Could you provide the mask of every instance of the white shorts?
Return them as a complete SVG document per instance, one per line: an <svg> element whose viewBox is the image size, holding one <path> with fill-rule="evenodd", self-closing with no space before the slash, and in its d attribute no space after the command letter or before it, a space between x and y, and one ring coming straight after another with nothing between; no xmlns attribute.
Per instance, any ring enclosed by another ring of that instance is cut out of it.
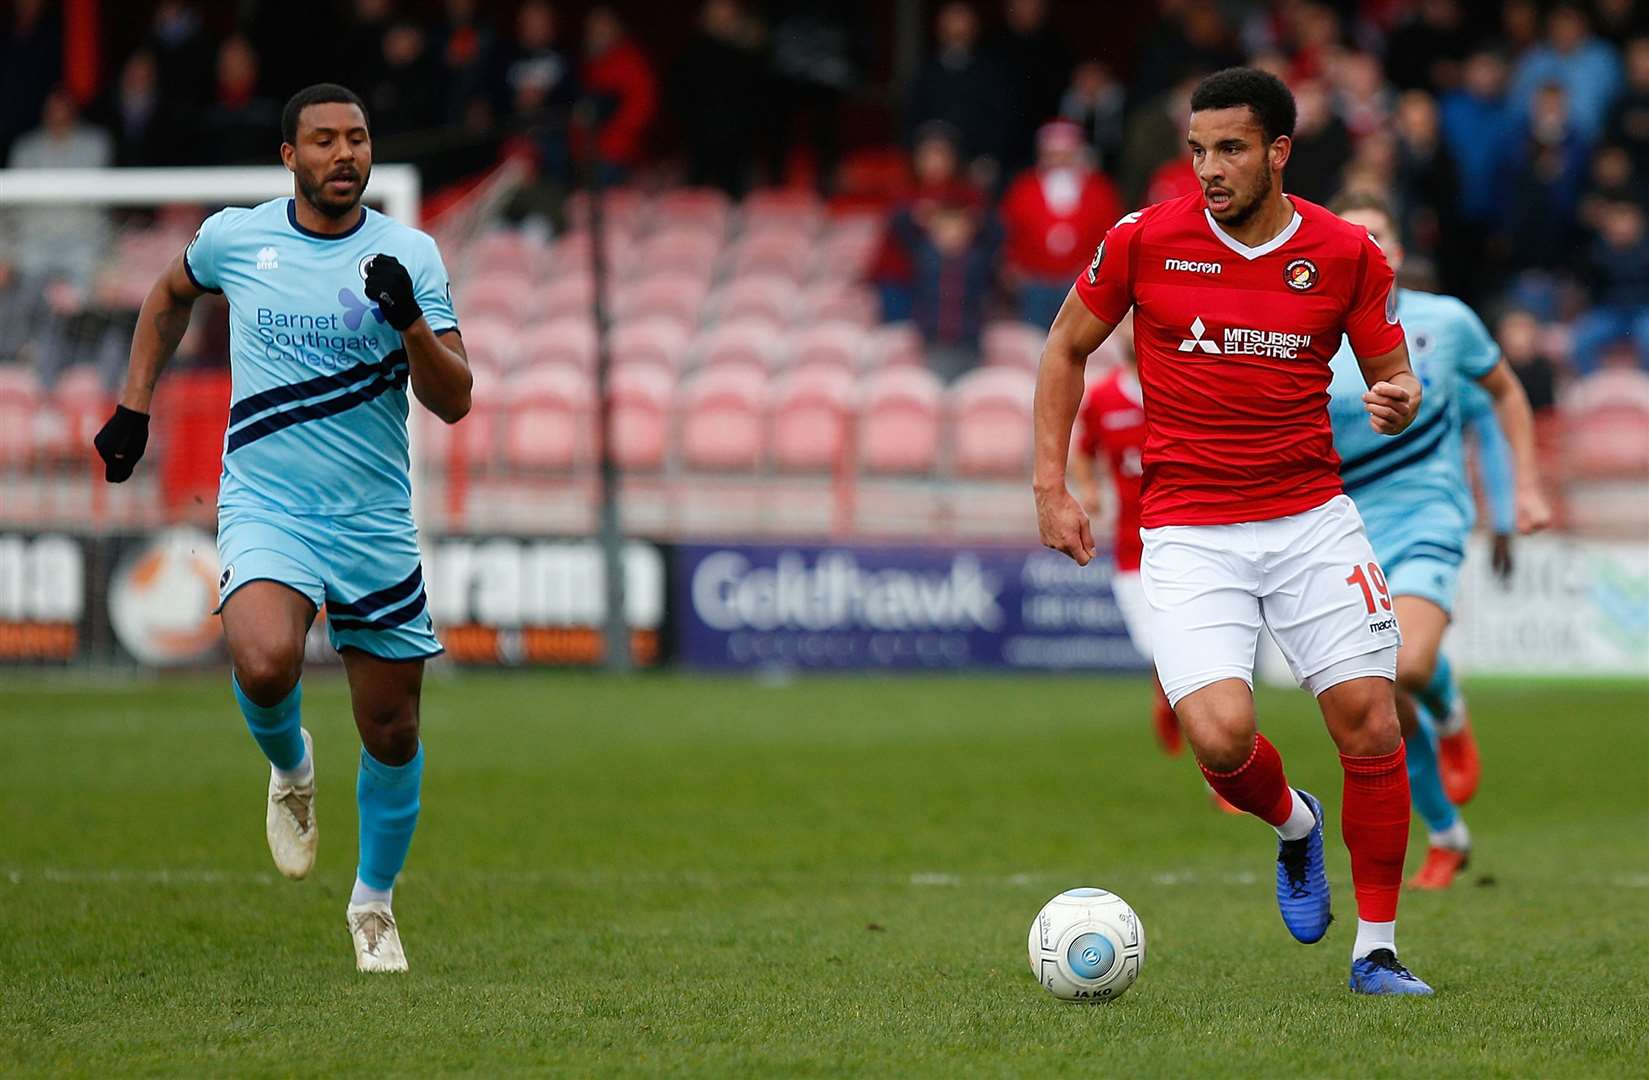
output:
<svg viewBox="0 0 1649 1080"><path fill-rule="evenodd" d="M1157 671L1170 704L1221 679L1241 678L1251 686L1261 626L1269 627L1296 681L1318 694L1347 678L1378 674L1394 680L1396 647L1401 640L1389 590L1351 498L1341 495L1314 509L1278 519L1225 525L1161 527L1142 531L1145 546L1140 578L1152 613L1150 633Z"/></svg>
<svg viewBox="0 0 1649 1080"><path fill-rule="evenodd" d="M1151 610L1145 598L1140 572L1136 570L1116 572L1112 579L1113 594L1131 642L1139 653L1148 660L1152 657L1150 629Z"/></svg>

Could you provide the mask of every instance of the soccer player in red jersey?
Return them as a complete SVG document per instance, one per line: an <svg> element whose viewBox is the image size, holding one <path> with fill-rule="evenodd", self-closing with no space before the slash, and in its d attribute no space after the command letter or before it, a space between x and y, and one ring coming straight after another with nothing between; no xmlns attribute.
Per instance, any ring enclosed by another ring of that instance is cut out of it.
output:
<svg viewBox="0 0 1649 1080"><path fill-rule="evenodd" d="M1145 428L1143 405L1128 317L1116 328L1116 338L1123 338L1120 363L1087 390L1078 414L1078 434L1070 465L1076 487L1090 515L1099 516L1105 503L1095 461L1103 458L1112 480L1115 532L1112 552L1114 571L1111 587L1133 646L1148 660L1152 655L1148 607L1140 578L1142 543L1140 535L1140 485ZM1153 672L1155 697L1152 720L1154 734L1165 753L1176 756L1184 747L1178 721Z"/></svg>
<svg viewBox="0 0 1649 1080"><path fill-rule="evenodd" d="M1393 689L1399 633L1388 590L1356 509L1341 487L1327 408L1331 357L1347 336L1370 389L1363 399L1375 430L1396 435L1412 422L1421 396L1395 312L1392 270L1367 231L1281 189L1295 120L1293 97L1279 79L1254 69L1233 68L1206 77L1192 95L1188 142L1202 192L1147 207L1113 226L1051 326L1037 386L1035 492L1042 541L1085 565L1095 552L1088 514L1067 488L1066 469L1086 360L1131 308L1147 432L1142 459L1142 573L1159 678L1210 785L1231 804L1264 820L1278 832L1277 895L1285 926L1302 943L1321 940L1332 918L1323 857L1323 810L1317 799L1288 785L1279 753L1257 730L1251 682L1261 623L1270 628L1301 684L1315 695L1343 766L1342 835L1350 854L1359 917L1349 986L1362 994L1426 994L1431 989L1396 960L1395 923L1410 817L1408 781Z"/></svg>

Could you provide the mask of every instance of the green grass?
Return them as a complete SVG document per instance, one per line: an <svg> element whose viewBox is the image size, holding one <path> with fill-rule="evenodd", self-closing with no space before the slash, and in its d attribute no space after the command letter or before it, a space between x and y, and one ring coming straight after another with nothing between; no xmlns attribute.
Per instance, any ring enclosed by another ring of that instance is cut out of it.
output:
<svg viewBox="0 0 1649 1080"><path fill-rule="evenodd" d="M584 676L473 675L434 680L427 693L425 814L396 901L413 971L405 978L356 976L342 916L354 860L354 742L341 681L312 677L304 705L318 744L322 846L317 874L300 884L276 877L262 841L263 766L219 677L129 685L6 677L0 698L0 1074L383 1075L435 1073L682 1076L1505 1077L1642 1076L1649 1043L1649 690L1642 684L1489 683L1470 688L1485 760L1484 787L1469 813L1479 852L1469 882L1444 895L1407 895L1399 934L1405 960L1438 988L1433 1000L1354 999L1344 988L1353 915L1344 849L1331 834L1328 859L1341 921L1318 947L1293 944L1274 910L1267 829L1210 811L1190 760L1162 758L1148 737L1144 683L1077 679L817 680L779 686L656 675L622 682ZM1077 1007L1052 1000L1029 976L1024 943L1031 916L1057 890L1086 883L1115 889L1141 913L1151 950L1139 984L1115 1004ZM1339 767L1305 694L1264 692L1261 712L1297 783L1319 792L1337 822Z"/></svg>

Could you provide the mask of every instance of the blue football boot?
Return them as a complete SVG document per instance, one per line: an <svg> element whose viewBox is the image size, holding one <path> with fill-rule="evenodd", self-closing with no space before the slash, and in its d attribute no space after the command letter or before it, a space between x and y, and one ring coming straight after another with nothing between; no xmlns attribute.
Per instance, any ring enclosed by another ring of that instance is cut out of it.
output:
<svg viewBox="0 0 1649 1080"><path fill-rule="evenodd" d="M1316 818L1313 828L1306 836L1296 840L1279 840L1276 876L1276 894L1282 918L1291 934L1300 942L1310 944L1322 940L1332 921L1330 887L1325 873L1323 813L1319 800L1301 790L1301 796Z"/></svg>
<svg viewBox="0 0 1649 1080"><path fill-rule="evenodd" d="M1355 993L1378 995L1432 995L1433 989L1403 966L1390 949L1379 948L1352 963L1348 987Z"/></svg>

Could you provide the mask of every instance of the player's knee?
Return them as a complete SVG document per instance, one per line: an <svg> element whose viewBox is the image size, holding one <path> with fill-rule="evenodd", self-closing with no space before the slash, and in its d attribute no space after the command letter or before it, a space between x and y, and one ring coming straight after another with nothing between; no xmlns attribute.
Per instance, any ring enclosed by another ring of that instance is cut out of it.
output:
<svg viewBox="0 0 1649 1080"><path fill-rule="evenodd" d="M1252 716L1244 712L1203 710L1192 716L1187 716L1184 711L1180 712L1182 728L1200 763L1215 772L1229 772L1241 767L1254 749L1255 726Z"/></svg>
<svg viewBox="0 0 1649 1080"><path fill-rule="evenodd" d="M388 765L401 765L412 759L417 752L419 735L419 717L416 697L367 707L358 711L359 726L363 742L374 758Z"/></svg>
<svg viewBox="0 0 1649 1080"><path fill-rule="evenodd" d="M296 644L270 640L241 645L233 659L235 673L242 690L255 704L268 707L277 704L288 695L301 677L303 656L301 641Z"/></svg>
<svg viewBox="0 0 1649 1080"><path fill-rule="evenodd" d="M1386 683L1383 692L1372 687L1359 699L1340 711L1335 732L1339 750L1343 753L1355 756L1371 756L1389 753L1397 748L1402 739L1401 728L1394 697Z"/></svg>
<svg viewBox="0 0 1649 1080"><path fill-rule="evenodd" d="M1404 690L1412 694L1423 691L1430 683L1435 674L1437 663L1436 651L1406 644L1399 649L1397 661L1397 684Z"/></svg>

